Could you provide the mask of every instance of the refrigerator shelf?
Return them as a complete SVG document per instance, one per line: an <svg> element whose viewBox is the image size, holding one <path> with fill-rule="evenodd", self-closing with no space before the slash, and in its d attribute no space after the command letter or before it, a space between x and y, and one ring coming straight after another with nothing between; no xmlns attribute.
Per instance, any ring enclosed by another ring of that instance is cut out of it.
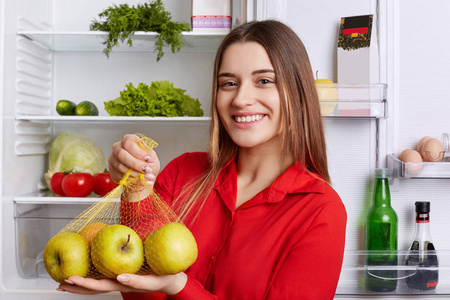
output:
<svg viewBox="0 0 450 300"><path fill-rule="evenodd" d="M151 121L160 122L208 122L212 119L209 117L191 117L187 116L179 117L132 117L110 116L70 116L48 115L19 115L14 118L18 121L43 121L48 122L52 121L65 122L101 122L99 123L108 122L140 122L144 121L147 122Z"/></svg>
<svg viewBox="0 0 450 300"><path fill-rule="evenodd" d="M29 194L19 196L15 196L13 199L14 203L23 205L24 204L39 204L43 205L52 204L78 204L82 205L87 204L89 205L94 204L101 200L102 198L92 193L89 197L64 197L58 196L48 190L44 190ZM115 199L111 201L119 201L119 199Z"/></svg>
<svg viewBox="0 0 450 300"><path fill-rule="evenodd" d="M411 163L410 162L406 163L398 159L396 155L392 154L388 154L387 159L387 165L390 173L390 177L396 179L400 178L411 179L450 179L450 161L433 162ZM448 158L450 153L445 153L443 158Z"/></svg>
<svg viewBox="0 0 450 300"><path fill-rule="evenodd" d="M108 32L94 31L19 31L17 34L30 40L34 41L48 49L56 52L73 51L85 51L102 52L104 48L103 42L107 40ZM220 43L226 34L221 32L214 33L182 32L183 44L182 51L191 52L204 52L215 51L219 47ZM133 46L129 47L126 40L117 47L113 48L112 53L117 52L153 52L157 34L159 33L153 32L136 32L132 37Z"/></svg>

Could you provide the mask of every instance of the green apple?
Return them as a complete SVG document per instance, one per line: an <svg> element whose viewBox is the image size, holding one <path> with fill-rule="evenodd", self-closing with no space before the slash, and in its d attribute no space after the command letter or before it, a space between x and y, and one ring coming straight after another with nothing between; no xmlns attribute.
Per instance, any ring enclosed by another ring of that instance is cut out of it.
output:
<svg viewBox="0 0 450 300"><path fill-rule="evenodd" d="M91 248L91 256L94 267L102 274L108 278L113 278L122 273L135 273L139 271L144 262L143 245L142 241L136 232L132 229L124 225L116 224L114 225L110 225L100 230L95 236L92 241Z"/></svg>
<svg viewBox="0 0 450 300"><path fill-rule="evenodd" d="M325 79L316 79L315 82L319 101L326 103L321 103L321 112L323 116L331 116L334 111L336 103L332 103L338 100L338 93L337 89L335 85L331 80ZM316 75L317 77L317 72Z"/></svg>
<svg viewBox="0 0 450 300"><path fill-rule="evenodd" d="M108 224L101 222L94 222L92 223L87 225L83 227L81 227L78 233L82 236L85 237L89 245L91 245L93 239L96 234L102 229L107 226L108 226Z"/></svg>
<svg viewBox="0 0 450 300"><path fill-rule="evenodd" d="M43 254L43 258L46 269L50 276L57 282L64 283L64 280L70 276L75 275L86 277L89 271L90 267L89 248L88 243L84 237L76 233L70 232L64 232L57 234L48 241Z"/></svg>
<svg viewBox="0 0 450 300"><path fill-rule="evenodd" d="M174 222L171 222L148 235L144 243L144 250L146 262L154 273L158 275L167 275L179 273L185 270L194 263L197 258L198 252L197 245L194 237L188 228L182 224Z"/></svg>

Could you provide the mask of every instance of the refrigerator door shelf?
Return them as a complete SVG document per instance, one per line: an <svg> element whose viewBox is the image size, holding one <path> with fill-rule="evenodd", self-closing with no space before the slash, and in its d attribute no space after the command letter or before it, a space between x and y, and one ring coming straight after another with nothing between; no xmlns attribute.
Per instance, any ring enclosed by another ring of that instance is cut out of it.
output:
<svg viewBox="0 0 450 300"><path fill-rule="evenodd" d="M390 177L396 179L400 178L411 179L450 179L450 161L432 162L428 162L414 163L410 162L406 163L399 160L397 155L393 154L389 154L387 158L387 163L390 173ZM443 157L447 157L449 153L444 153Z"/></svg>
<svg viewBox="0 0 450 300"><path fill-rule="evenodd" d="M327 117L350 118L387 118L387 85L382 83L353 84L351 83L316 83L316 86L321 106L323 116Z"/></svg>

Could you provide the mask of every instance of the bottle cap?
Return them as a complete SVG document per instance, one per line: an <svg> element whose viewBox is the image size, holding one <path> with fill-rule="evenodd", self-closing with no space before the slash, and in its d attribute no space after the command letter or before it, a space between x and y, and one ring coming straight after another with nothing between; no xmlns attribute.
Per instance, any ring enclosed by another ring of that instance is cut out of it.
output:
<svg viewBox="0 0 450 300"><path fill-rule="evenodd" d="M415 202L415 209L416 213L429 213L430 211L430 202Z"/></svg>
<svg viewBox="0 0 450 300"><path fill-rule="evenodd" d="M389 172L387 168L383 168L379 169L376 169L375 172L376 178L388 178L389 176Z"/></svg>

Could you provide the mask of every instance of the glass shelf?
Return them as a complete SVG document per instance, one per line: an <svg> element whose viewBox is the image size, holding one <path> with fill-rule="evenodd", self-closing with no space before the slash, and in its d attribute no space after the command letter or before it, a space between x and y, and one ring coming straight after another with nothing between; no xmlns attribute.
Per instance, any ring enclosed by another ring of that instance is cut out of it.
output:
<svg viewBox="0 0 450 300"><path fill-rule="evenodd" d="M117 122L125 123L128 122L191 122L208 122L212 119L209 117L190 117L186 116L180 117L129 117L107 116L70 116L48 115L19 115L14 118L18 121L39 121L48 122L52 121L65 122L96 122L100 123Z"/></svg>
<svg viewBox="0 0 450 300"><path fill-rule="evenodd" d="M388 154L387 159L387 166L389 170L391 177L395 179L399 178L418 179L450 179L450 161L432 162L413 163L411 162L406 163L398 159L396 155L392 154ZM450 153L446 153L443 157L447 157Z"/></svg>
<svg viewBox="0 0 450 300"><path fill-rule="evenodd" d="M103 42L107 39L108 32L94 31L18 31L18 35L34 41L48 49L56 52L69 51L88 51L101 52L104 48ZM183 44L182 51L193 52L202 51L200 52L216 51L220 44L226 33L216 33L182 32ZM112 52L153 52L157 34L156 32L137 32L132 36L133 46L129 47L126 41L118 46L113 48Z"/></svg>
<svg viewBox="0 0 450 300"><path fill-rule="evenodd" d="M90 205L91 205L103 199L93 193L86 197L62 197L55 194L48 189L46 190L42 190L32 193L24 195L16 196L13 199L14 203L15 203L21 207L26 207L26 205L33 205L62 204Z"/></svg>
<svg viewBox="0 0 450 300"><path fill-rule="evenodd" d="M338 295L381 295L385 296L390 295L450 295L450 251L367 251L353 251L347 250L344 254L344 260L340 278L336 293ZM375 292L367 290L364 283L366 272L371 276L377 276L376 271L389 271L392 277L388 279L389 275L384 275L386 280L390 280L397 279L397 287L395 291L391 292ZM412 289L412 281L427 272L438 272L439 279L435 289L425 290ZM406 265L407 258L413 255L420 257L427 257L426 255L433 256L438 258L438 266L416 265ZM382 264L375 266L367 265L366 258L370 255L372 256L377 255L382 257L393 256L397 258L397 265Z"/></svg>

